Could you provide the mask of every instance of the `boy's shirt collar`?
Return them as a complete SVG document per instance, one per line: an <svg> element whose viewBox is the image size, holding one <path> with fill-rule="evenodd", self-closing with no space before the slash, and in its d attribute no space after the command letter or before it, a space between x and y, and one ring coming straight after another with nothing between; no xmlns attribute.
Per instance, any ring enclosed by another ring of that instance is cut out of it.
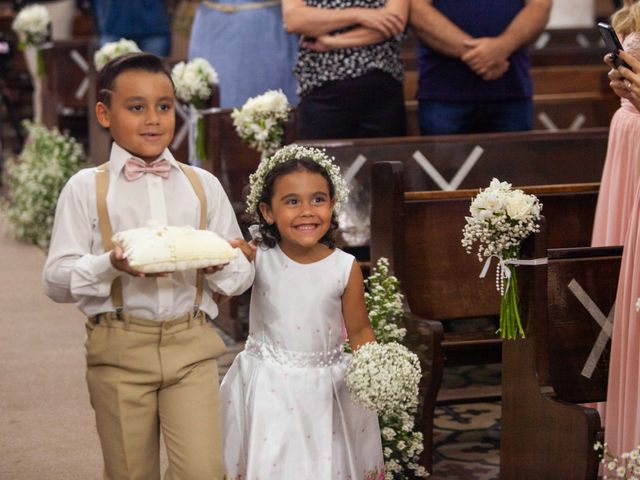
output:
<svg viewBox="0 0 640 480"><path fill-rule="evenodd" d="M119 176L123 169L126 161L131 158L139 158L127 151L115 142L112 142L112 146L109 159L111 167L110 169L116 177ZM171 166L179 170L180 168L177 161L167 147L164 151L157 159L165 158L171 165Z"/></svg>

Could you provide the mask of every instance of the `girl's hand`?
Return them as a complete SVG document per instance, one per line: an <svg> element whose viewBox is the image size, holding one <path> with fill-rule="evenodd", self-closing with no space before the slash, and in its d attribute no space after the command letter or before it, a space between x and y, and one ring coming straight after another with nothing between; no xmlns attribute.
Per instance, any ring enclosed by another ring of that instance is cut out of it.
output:
<svg viewBox="0 0 640 480"><path fill-rule="evenodd" d="M379 32L387 38L397 35L403 32L405 27L405 21L401 16L385 7L380 8L362 8L358 16L360 25Z"/></svg>
<svg viewBox="0 0 640 480"><path fill-rule="evenodd" d="M618 54L631 68L631 70L623 66L618 67L617 72L623 77L622 81L626 89L630 95L629 99L633 98L640 101L640 75L634 72L640 72L640 61L628 53L621 50Z"/></svg>
<svg viewBox="0 0 640 480"><path fill-rule="evenodd" d="M609 52L604 58L604 63L608 65L612 69L608 72L609 84L616 95L622 98L629 98L630 93L624 83L624 79L618 70L615 66L613 60L613 55Z"/></svg>
<svg viewBox="0 0 640 480"><path fill-rule="evenodd" d="M229 242L232 247L236 248L240 248L243 253L249 262L254 261L257 248L254 242L248 242L241 238L236 238Z"/></svg>

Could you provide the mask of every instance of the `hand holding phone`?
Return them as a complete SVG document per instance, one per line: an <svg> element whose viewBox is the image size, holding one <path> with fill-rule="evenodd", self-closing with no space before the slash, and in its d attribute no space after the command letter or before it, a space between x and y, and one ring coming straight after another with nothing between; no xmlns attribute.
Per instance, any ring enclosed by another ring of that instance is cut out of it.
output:
<svg viewBox="0 0 640 480"><path fill-rule="evenodd" d="M631 67L618 56L618 52L623 50L622 45L615 31L612 26L606 23L600 22L597 26L600 34L604 41L606 46L611 52L613 62L616 68L622 66L632 70Z"/></svg>

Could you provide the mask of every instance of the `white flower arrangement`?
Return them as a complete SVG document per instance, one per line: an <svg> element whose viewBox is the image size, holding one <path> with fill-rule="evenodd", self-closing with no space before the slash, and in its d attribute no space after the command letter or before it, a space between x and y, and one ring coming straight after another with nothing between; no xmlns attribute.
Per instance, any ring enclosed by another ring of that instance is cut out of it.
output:
<svg viewBox="0 0 640 480"><path fill-rule="evenodd" d="M177 98L182 102L195 104L199 107L204 106L199 104L204 102L210 97L213 85L215 85L219 82L217 72L206 59L200 58L196 58L188 62L180 62L175 65L170 73L175 86Z"/></svg>
<svg viewBox="0 0 640 480"><path fill-rule="evenodd" d="M466 218L466 224L463 230L462 245L468 253L472 252L473 244L478 243L477 254L480 261L497 257L499 262L496 274L496 285L502 296L499 332L502 338L513 339L524 336L524 330L522 326L518 309L517 284L514 266L517 262L521 242L531 234L539 231L538 221L541 217L542 205L534 195L529 195L518 189L513 190L510 183L500 181L494 178L489 187L481 191L473 200L470 207L471 216ZM504 280L507 279L507 287L505 292Z"/></svg>
<svg viewBox="0 0 640 480"><path fill-rule="evenodd" d="M601 458L600 462L603 466L603 480L623 479L628 480L640 480L640 445L629 452L625 452L618 456L612 455L609 451L607 443L596 442L593 449L601 452Z"/></svg>
<svg viewBox="0 0 640 480"><path fill-rule="evenodd" d="M84 158L82 147L73 138L60 134L56 129L50 130L43 126L26 121L28 139L18 159L12 159L7 164L8 198L4 205L8 219L16 236L45 248L47 247L50 239L58 196L68 179L83 166Z"/></svg>
<svg viewBox="0 0 640 480"><path fill-rule="evenodd" d="M94 65L97 72L101 71L108 62L127 53L142 52L138 46L134 41L122 38L115 42L110 42L101 47L94 55Z"/></svg>
<svg viewBox="0 0 640 480"><path fill-rule="evenodd" d="M335 198L334 211L339 212L340 208L347 200L349 192L348 188L341 175L339 166L334 163L334 158L329 156L323 151L316 148L306 147L293 144L282 148L273 155L262 159L256 171L249 176L250 189L247 199L247 205L246 212L258 222L258 204L264 188L264 182L267 175L275 166L293 159L306 159L317 163L325 169L330 178L335 190Z"/></svg>
<svg viewBox="0 0 640 480"><path fill-rule="evenodd" d="M19 11L12 23L12 28L18 35L22 47L38 47L45 43L49 35L51 21L49 13L46 7L38 4L34 4L25 7Z"/></svg>
<svg viewBox="0 0 640 480"><path fill-rule="evenodd" d="M281 90L270 90L261 95L248 99L240 109L234 109L231 115L237 132L240 138L261 153L263 157L272 153L281 146L282 137L284 133L284 124L289 117L290 108L287 98Z"/></svg>
<svg viewBox="0 0 640 480"><path fill-rule="evenodd" d="M417 406L418 396L418 386L421 374L418 358L404 346L396 342L386 343L378 343L372 342L362 346L354 353L353 358L347 370L346 383L353 396L354 401L365 407L378 413L390 410L399 410L403 411Z"/></svg>
<svg viewBox="0 0 640 480"><path fill-rule="evenodd" d="M379 420L385 465L384 480L405 480L409 478L425 478L430 475L423 466L419 464L419 458L423 451L423 437L421 432L414 431L418 402L417 383L406 388L414 393L412 397L407 397L405 407L388 409L379 414ZM380 258L370 275L365 282L366 287L365 300L372 327L377 340L381 345L400 345L406 334L406 329L400 327L403 317L403 299L397 278L389 274L389 261L385 258ZM418 360L411 355L410 366L403 365L409 372L417 365L418 370L417 382L421 375L419 364L413 362ZM358 370L351 370L352 380L360 382ZM417 379L414 375L412 382Z"/></svg>

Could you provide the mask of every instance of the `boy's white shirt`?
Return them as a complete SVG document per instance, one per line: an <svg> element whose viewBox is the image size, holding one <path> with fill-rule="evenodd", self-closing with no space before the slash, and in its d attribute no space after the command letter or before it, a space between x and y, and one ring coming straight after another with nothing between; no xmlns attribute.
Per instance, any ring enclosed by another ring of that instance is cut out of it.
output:
<svg viewBox="0 0 640 480"><path fill-rule="evenodd" d="M110 295L111 283L118 275L122 276L124 307L129 314L142 318L162 320L186 313L193 308L195 297L195 271L176 272L165 278L134 278L115 269L103 249L96 208L95 168L87 168L72 177L62 191L58 201L49 252L43 273L44 292L56 302L75 302L80 310L87 316L114 310ZM186 225L199 226L199 202L191 184L168 149L158 158L166 158L172 166L168 180L149 173L132 182L125 179L122 171L124 164L132 155L113 142L110 157L110 177L107 204L114 233L143 226L150 220L169 225ZM219 309L211 297L211 291L229 295L238 295L251 286L254 276L254 267L238 249L238 256L220 272L205 276L205 287L201 309L214 319ZM205 170L195 168L201 181L208 202L208 228L228 240L242 237L233 209L218 179Z"/></svg>

